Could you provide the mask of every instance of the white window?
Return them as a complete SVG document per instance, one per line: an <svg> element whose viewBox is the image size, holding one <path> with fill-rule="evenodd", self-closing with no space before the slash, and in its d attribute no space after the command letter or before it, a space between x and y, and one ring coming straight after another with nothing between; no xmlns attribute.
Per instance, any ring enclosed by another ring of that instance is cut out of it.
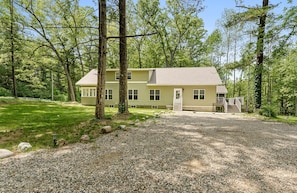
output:
<svg viewBox="0 0 297 193"><path fill-rule="evenodd" d="M82 97L88 97L89 95L89 89L83 88L82 91Z"/></svg>
<svg viewBox="0 0 297 193"><path fill-rule="evenodd" d="M194 90L193 91L193 99L196 100L204 100L205 98L205 89L196 89Z"/></svg>
<svg viewBox="0 0 297 193"><path fill-rule="evenodd" d="M131 100L138 100L138 90L128 90L128 99Z"/></svg>
<svg viewBox="0 0 297 193"><path fill-rule="evenodd" d="M132 79L132 72L127 72L127 79L130 80ZM115 79L118 80L119 80L120 76L120 74L121 73L117 72L115 74Z"/></svg>
<svg viewBox="0 0 297 193"><path fill-rule="evenodd" d="M83 88L82 91L82 97L96 97L96 89L94 88Z"/></svg>
<svg viewBox="0 0 297 193"><path fill-rule="evenodd" d="M150 100L160 100L160 90L150 90Z"/></svg>
<svg viewBox="0 0 297 193"><path fill-rule="evenodd" d="M106 89L105 92L105 99L108 100L112 100L112 90L110 89Z"/></svg>
<svg viewBox="0 0 297 193"><path fill-rule="evenodd" d="M90 97L96 97L96 89L90 89Z"/></svg>

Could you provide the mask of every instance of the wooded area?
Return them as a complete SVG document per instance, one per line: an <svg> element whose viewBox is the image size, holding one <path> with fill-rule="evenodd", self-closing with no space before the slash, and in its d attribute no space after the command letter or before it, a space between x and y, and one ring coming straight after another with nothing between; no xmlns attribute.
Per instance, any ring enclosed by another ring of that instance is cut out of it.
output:
<svg viewBox="0 0 297 193"><path fill-rule="evenodd" d="M297 47L296 42L297 8L293 1L289 0L284 4L272 4L267 0L263 0L257 5L246 5L244 1L236 1L237 5L234 9L226 9L214 31L208 33L204 27L204 22L199 16L203 9L203 0L168 0L166 6L161 6L159 0L141 0L135 1L127 0L125 20L127 30L120 35L119 0L110 0L106 2L106 36L102 40L106 41L105 52L100 44L100 34L103 29L99 24L98 4L104 2L99 0L95 7L83 7L78 0L0 0L0 96L32 97L65 101L80 101L80 94L74 84L78 80L90 70L105 64L100 63L100 53L106 55L106 68L120 68L120 43L126 39L127 53L122 55L127 61L126 65L130 68L175 67L215 66L228 90L229 97L240 96L245 97L246 111L253 111L260 108L269 108L283 114L296 114L297 98Z"/></svg>

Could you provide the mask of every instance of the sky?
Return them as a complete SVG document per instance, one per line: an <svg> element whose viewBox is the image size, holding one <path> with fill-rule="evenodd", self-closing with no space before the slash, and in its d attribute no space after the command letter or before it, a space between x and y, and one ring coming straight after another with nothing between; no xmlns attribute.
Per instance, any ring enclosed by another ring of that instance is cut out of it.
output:
<svg viewBox="0 0 297 193"><path fill-rule="evenodd" d="M239 8L236 8L235 0L204 0L203 5L206 8L198 15L203 19L205 28L208 32L208 34L209 34L215 30L217 26L216 24L217 22L222 16L225 9L235 9L239 10ZM262 0L244 0L244 5L247 6L251 6L260 5L262 4ZM280 7L277 10L280 12L285 4L285 0L270 0L269 3L272 4L276 4L280 3ZM87 5L94 6L93 2L92 1L94 0L80 0L81 5ZM160 0L161 5L165 5L166 0ZM138 0L133 0L136 1Z"/></svg>

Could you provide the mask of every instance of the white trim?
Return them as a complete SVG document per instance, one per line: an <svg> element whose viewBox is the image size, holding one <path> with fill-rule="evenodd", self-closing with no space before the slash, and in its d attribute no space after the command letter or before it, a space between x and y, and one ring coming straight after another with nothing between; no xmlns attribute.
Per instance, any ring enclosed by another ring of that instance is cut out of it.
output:
<svg viewBox="0 0 297 193"><path fill-rule="evenodd" d="M200 100L205 100L206 96L205 98L206 95L206 89L198 89L193 89L193 100ZM202 94L201 93L202 90L205 92L203 94L204 98L202 99L201 98ZM196 95L198 96L198 98L196 99L195 98ZM196 94L195 93L195 91L198 91L198 93Z"/></svg>

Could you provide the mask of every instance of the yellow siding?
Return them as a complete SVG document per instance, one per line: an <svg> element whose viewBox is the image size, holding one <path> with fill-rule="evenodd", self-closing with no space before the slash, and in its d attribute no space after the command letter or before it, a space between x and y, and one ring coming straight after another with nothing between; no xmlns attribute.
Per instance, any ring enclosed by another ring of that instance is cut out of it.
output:
<svg viewBox="0 0 297 193"><path fill-rule="evenodd" d="M115 72L117 71L107 71L106 74L106 81L115 81Z"/></svg>
<svg viewBox="0 0 297 193"><path fill-rule="evenodd" d="M132 73L132 77L131 81L148 81L149 75L149 71L133 71Z"/></svg>
<svg viewBox="0 0 297 193"><path fill-rule="evenodd" d="M148 81L149 77L149 73L148 69L147 71L142 70L140 71L129 71L129 70L127 71L132 73L131 76L132 79L127 81L130 81L128 82L133 81ZM115 70L113 71L107 71L106 74L106 81L119 81L115 79L117 78L116 77L115 74L120 71Z"/></svg>
<svg viewBox="0 0 297 193"><path fill-rule="evenodd" d="M149 107L154 106L162 107L169 106L173 106L173 96L174 88L183 88L183 109L186 110L209 111L214 111L215 109L213 105L216 101L216 86L147 86L147 82L149 77L149 71L132 71L132 80L128 80L128 89L134 90L138 90L138 100L128 100L128 104L131 106L136 106L140 107L145 106ZM118 80L115 80L115 71L107 71L106 81L107 80L105 89L112 90L112 100L105 100L106 107L112 105L116 107L118 103L119 99L118 95L119 91L119 87ZM193 93L194 89L205 89L205 100L194 100ZM95 97L81 97L81 103L85 105L95 105ZM150 90L160 90L160 100L150 100ZM81 90L84 88L92 88L90 87L82 87Z"/></svg>
<svg viewBox="0 0 297 193"><path fill-rule="evenodd" d="M94 97L81 97L81 103L84 105L95 105L96 103L96 98Z"/></svg>

